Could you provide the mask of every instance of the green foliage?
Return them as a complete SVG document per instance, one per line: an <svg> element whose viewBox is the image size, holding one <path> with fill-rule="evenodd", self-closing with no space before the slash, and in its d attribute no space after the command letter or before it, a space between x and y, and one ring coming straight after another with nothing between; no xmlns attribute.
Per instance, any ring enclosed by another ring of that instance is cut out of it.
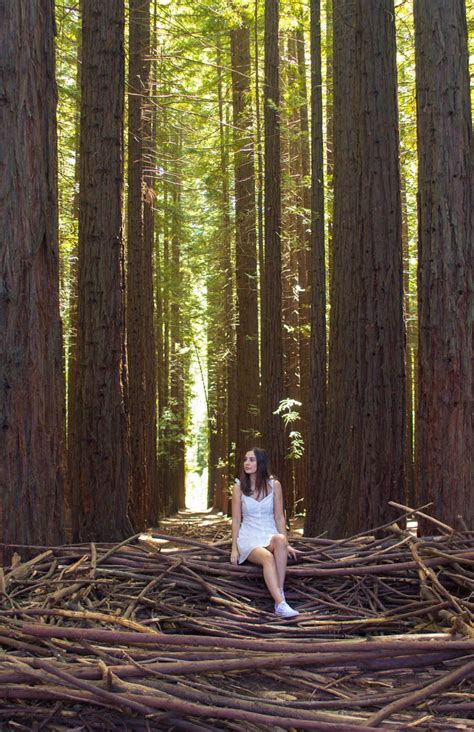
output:
<svg viewBox="0 0 474 732"><path fill-rule="evenodd" d="M292 459L300 459L304 452L304 444L301 433L295 429L290 428L301 419L300 414L301 402L290 398L286 398L281 401L274 414L279 415L283 420L288 439L288 447L287 458Z"/></svg>

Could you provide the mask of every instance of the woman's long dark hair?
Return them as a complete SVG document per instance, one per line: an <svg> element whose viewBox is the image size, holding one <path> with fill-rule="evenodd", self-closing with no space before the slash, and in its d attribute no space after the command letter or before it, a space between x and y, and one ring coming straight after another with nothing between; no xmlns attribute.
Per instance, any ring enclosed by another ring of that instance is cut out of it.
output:
<svg viewBox="0 0 474 732"><path fill-rule="evenodd" d="M272 477L269 471L267 453L262 448L252 447L246 452L254 452L257 464L256 479L255 490L256 488L256 498L259 499L262 494L265 498L268 493L268 482ZM241 492L247 496L251 494L251 477L244 471L243 460L240 481Z"/></svg>

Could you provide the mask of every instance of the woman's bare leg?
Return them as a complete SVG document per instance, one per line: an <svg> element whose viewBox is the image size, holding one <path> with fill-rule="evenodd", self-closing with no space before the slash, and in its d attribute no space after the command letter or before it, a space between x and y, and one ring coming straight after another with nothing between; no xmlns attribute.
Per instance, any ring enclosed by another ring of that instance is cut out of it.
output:
<svg viewBox="0 0 474 732"><path fill-rule="evenodd" d="M287 539L282 533L273 535L270 543L267 548L274 555L279 586L279 590L283 590L285 580L288 556L287 545Z"/></svg>
<svg viewBox="0 0 474 732"><path fill-rule="evenodd" d="M281 592L281 587L279 583L279 578L277 570L276 559L273 553L267 549L262 547L257 547L247 557L249 561L258 565L262 566L265 583L272 597L276 604L279 604L283 599Z"/></svg>

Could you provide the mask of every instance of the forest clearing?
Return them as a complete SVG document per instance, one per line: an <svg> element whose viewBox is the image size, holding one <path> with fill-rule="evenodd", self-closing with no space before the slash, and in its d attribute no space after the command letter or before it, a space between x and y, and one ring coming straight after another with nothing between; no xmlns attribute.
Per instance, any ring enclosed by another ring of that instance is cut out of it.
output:
<svg viewBox="0 0 474 732"><path fill-rule="evenodd" d="M474 729L474 542L473 337L474 331L472 94L474 5L463 0L0 0L0 730L271 730Z"/></svg>

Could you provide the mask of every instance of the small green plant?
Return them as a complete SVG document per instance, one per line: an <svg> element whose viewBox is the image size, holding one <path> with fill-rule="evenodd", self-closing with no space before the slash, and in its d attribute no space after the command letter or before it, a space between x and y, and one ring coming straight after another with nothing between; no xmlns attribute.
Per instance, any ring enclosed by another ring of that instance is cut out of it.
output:
<svg viewBox="0 0 474 732"><path fill-rule="evenodd" d="M304 443L301 432L295 429L290 429L290 427L301 419L299 409L303 406L301 402L290 398L286 398L281 401L274 414L281 416L284 423L288 438L289 444L287 458L292 459L300 459L304 452Z"/></svg>

